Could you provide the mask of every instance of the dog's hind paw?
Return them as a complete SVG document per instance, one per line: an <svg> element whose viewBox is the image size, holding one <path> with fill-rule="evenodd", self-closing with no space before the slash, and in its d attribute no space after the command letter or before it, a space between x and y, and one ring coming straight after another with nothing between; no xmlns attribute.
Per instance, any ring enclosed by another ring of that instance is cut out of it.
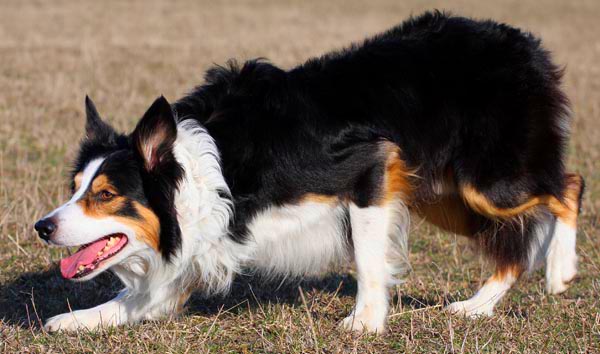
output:
<svg viewBox="0 0 600 354"><path fill-rule="evenodd" d="M471 318L484 317L491 317L494 313L493 308L493 304L481 303L476 302L478 301L466 300L452 303L446 307L446 311L450 313L458 316L462 316Z"/></svg>

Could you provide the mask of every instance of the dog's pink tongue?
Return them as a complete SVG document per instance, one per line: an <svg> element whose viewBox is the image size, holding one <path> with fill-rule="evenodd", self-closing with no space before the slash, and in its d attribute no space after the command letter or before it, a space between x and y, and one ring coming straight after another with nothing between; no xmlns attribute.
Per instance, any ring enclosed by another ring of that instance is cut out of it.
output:
<svg viewBox="0 0 600 354"><path fill-rule="evenodd" d="M109 241L106 239L102 239L97 241L83 249L68 257L61 260L60 263L60 267L62 276L67 279L70 279L77 274L79 266L82 265L86 266L92 264L97 257L97 253L103 249Z"/></svg>

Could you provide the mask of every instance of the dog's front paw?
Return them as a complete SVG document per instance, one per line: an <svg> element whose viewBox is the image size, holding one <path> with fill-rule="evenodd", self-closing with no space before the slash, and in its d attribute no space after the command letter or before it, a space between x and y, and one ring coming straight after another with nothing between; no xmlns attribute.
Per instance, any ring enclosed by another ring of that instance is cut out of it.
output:
<svg viewBox="0 0 600 354"><path fill-rule="evenodd" d="M357 314L352 314L344 319L340 324L340 327L346 330L351 331L355 331L360 332L364 331L372 333L376 333L380 334L385 332L385 314L377 316L369 311L364 311Z"/></svg>
<svg viewBox="0 0 600 354"><path fill-rule="evenodd" d="M52 317L45 322L44 329L49 332L66 331L77 331L75 330L86 328L84 324L79 321L74 312L69 312Z"/></svg>
<svg viewBox="0 0 600 354"><path fill-rule="evenodd" d="M110 319L107 321L102 321L100 314L100 312L91 310L79 310L55 316L47 320L44 326L44 329L49 332L64 331L75 331L83 329L92 330L102 326L108 326L115 325L115 321Z"/></svg>

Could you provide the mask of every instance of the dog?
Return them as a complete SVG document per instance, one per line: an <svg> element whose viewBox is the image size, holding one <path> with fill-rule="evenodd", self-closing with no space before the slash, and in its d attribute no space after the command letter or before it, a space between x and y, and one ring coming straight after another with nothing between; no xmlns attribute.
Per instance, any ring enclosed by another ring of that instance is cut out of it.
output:
<svg viewBox="0 0 600 354"><path fill-rule="evenodd" d="M560 88L562 73L534 35L503 24L460 17L436 11L412 17L396 27L350 47L315 58L287 71L261 59L212 67L205 75L205 82L171 105L162 95L148 109L130 135L120 134L101 118L92 101L86 96L86 132L73 167L70 200L38 221L34 228L45 242L58 246L80 246L79 251L59 261L62 277L85 282L110 268L126 286L114 299L96 307L58 315L47 320L45 330L52 331L118 325L165 317L181 310L194 289L210 295L228 292L236 274L250 271L268 277L297 278L322 274L333 266L354 260L357 271L358 291L354 311L340 323L343 329L383 333L389 308L389 287L400 282L407 269L407 241L411 217L421 218L442 229L471 239L495 267L495 271L471 299L450 304L448 311L465 316L492 315L496 304L522 275L546 264L546 290L553 295L564 291L577 272L576 230L584 184L581 175L566 172L564 162L571 118L568 99Z"/></svg>

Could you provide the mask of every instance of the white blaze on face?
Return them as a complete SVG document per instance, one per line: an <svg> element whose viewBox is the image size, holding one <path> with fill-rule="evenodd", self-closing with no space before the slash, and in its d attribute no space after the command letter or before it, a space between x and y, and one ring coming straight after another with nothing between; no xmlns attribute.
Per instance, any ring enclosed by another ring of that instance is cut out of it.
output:
<svg viewBox="0 0 600 354"><path fill-rule="evenodd" d="M69 201L48 214L43 219L54 217L59 219L63 216L65 212L73 212L68 209L73 209L73 207L78 208L76 202L84 195L86 191L89 187L93 180L93 179L105 158L96 158L87 164L82 173L81 182L79 189L75 192Z"/></svg>
<svg viewBox="0 0 600 354"><path fill-rule="evenodd" d="M74 194L70 201L65 204L66 205L73 204L83 196L89 187L93 180L98 170L104 161L104 158L96 158L87 164L87 165L83 170L82 174L80 187Z"/></svg>

